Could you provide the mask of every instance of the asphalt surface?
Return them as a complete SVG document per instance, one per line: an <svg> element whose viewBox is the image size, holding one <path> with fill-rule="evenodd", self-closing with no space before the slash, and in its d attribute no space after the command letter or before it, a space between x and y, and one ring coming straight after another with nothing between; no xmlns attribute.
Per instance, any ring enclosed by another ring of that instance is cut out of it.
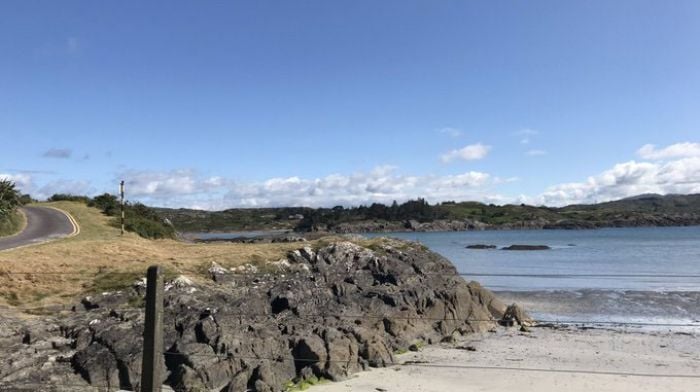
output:
<svg viewBox="0 0 700 392"><path fill-rule="evenodd" d="M67 236L73 234L75 229L73 224L66 214L56 209L45 207L23 207L22 209L27 219L27 224L24 230L18 234L8 237L0 237L0 250L4 250Z"/></svg>

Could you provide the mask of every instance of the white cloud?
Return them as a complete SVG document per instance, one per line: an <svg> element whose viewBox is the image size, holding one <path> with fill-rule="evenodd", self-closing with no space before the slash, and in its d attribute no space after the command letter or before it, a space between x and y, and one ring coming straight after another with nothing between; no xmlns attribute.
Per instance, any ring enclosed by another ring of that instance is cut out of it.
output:
<svg viewBox="0 0 700 392"><path fill-rule="evenodd" d="M217 188L223 187L228 181L221 177L210 177L202 178L195 171L185 169L164 172L152 171L127 171L122 173L117 177L125 179L125 186L129 189L129 194L138 197L145 197L154 198L171 197L177 195L185 195L205 193Z"/></svg>
<svg viewBox="0 0 700 392"><path fill-rule="evenodd" d="M515 135L520 137L520 143L523 144L529 144L533 136L539 135L539 131L533 129L525 128L514 132L514 136Z"/></svg>
<svg viewBox="0 0 700 392"><path fill-rule="evenodd" d="M546 155L547 153L545 150L533 149L526 151L526 155L531 156L539 156Z"/></svg>
<svg viewBox="0 0 700 392"><path fill-rule="evenodd" d="M89 181L79 180L56 180L47 183L39 187L36 187L28 192L37 199L45 199L55 194L89 195L96 193L96 190Z"/></svg>
<svg viewBox="0 0 700 392"><path fill-rule="evenodd" d="M477 171L445 175L412 175L401 173L397 167L388 165L377 167L370 171L347 174L330 174L323 177L307 178L300 176L276 177L259 181L241 182L225 177L204 175L194 170L148 171L131 170L120 173L114 180L126 180L127 199L157 206L220 209L238 207L359 205L375 202L389 203L422 197L433 203L448 200L470 200L491 203L505 203L520 202L557 206L569 204L601 202L647 193L700 193L700 154L696 154L697 143L680 143L661 148L645 145L638 152L650 160L630 161L614 165L609 169L582 181L558 184L550 187L538 195L505 196L498 193L498 187L517 181L526 182L529 178L501 177ZM86 181L53 180L49 182L39 181L46 172L12 172L0 174L0 178L7 178L17 183L21 191L42 199L56 193L86 194L92 195L106 191ZM487 155L490 148L479 143L449 153L442 159L447 162L457 159L480 159ZM115 192L116 186L108 191Z"/></svg>
<svg viewBox="0 0 700 392"><path fill-rule="evenodd" d="M78 195L85 195L95 193L95 188L87 181L64 180L66 179L49 181L38 185L34 176L26 171L12 174L0 174L0 179L8 179L14 182L18 190L22 193L26 193L37 199L41 200L46 199L54 194L58 193ZM45 174L48 172L35 171L36 174Z"/></svg>
<svg viewBox="0 0 700 392"><path fill-rule="evenodd" d="M14 182L17 188L22 192L27 193L33 186L32 176L28 174L22 173L11 174L7 173L0 173L0 180L8 180Z"/></svg>
<svg viewBox="0 0 700 392"><path fill-rule="evenodd" d="M700 143L695 143L686 142L680 143L673 144L661 149L657 149L655 145L651 144L647 144L641 147L636 153L641 157L650 160L660 160L676 158L693 157L700 157Z"/></svg>
<svg viewBox="0 0 700 392"><path fill-rule="evenodd" d="M589 178L585 181L560 184L549 188L532 202L539 204L558 206L570 204L603 202L648 193L668 194L681 193L700 193L700 157L691 157L668 162L639 162L633 161L617 164L610 169Z"/></svg>
<svg viewBox="0 0 700 392"><path fill-rule="evenodd" d="M468 145L460 149L452 150L442 155L441 159L444 163L448 163L458 159L461 160L478 160L482 159L487 156L491 148L491 146L480 144L482 143L475 143L477 144Z"/></svg>
<svg viewBox="0 0 700 392"><path fill-rule="evenodd" d="M400 174L395 166L378 166L370 171L351 174L333 174L317 178L305 178L297 176L271 178L266 180L253 182L239 182L219 177L204 177L191 170L178 170L165 172L145 171L133 171L122 173L119 178L125 178L127 198L158 206L183 207L206 209L221 209L237 207L301 206L317 207L322 206L369 204L373 202L391 203L394 199L400 202L419 197L423 197L432 202L447 200L479 200L490 202L505 200L503 196L493 193L490 187L503 181L486 173L471 171L459 174L440 176L431 175L417 176Z"/></svg>
<svg viewBox="0 0 700 392"><path fill-rule="evenodd" d="M445 134L454 138L461 136L463 133L461 129L449 127L445 127L445 128L438 129L437 131L442 134Z"/></svg>
<svg viewBox="0 0 700 392"><path fill-rule="evenodd" d="M473 171L455 175L439 176L411 176L399 174L395 168L381 167L367 173L357 173L350 175L333 174L322 178L306 179L297 177L275 178L263 182L243 185L237 184L231 187L225 197L227 204L247 207L288 205L305 206L358 205L374 202L390 203L394 200L401 202L412 198L423 197L430 201L435 202L451 199L462 200L492 200L500 195L491 195L487 187L495 182L489 174Z"/></svg>
<svg viewBox="0 0 700 392"><path fill-rule="evenodd" d="M51 181L38 185L33 175L25 172L10 174L0 174L0 179L8 179L16 184L18 190L22 193L28 193L33 197L40 200L45 199L57 193L80 195L87 195L95 193L96 189L87 181L66 180L64 179ZM37 171L36 173L42 174L46 174L46 172Z"/></svg>

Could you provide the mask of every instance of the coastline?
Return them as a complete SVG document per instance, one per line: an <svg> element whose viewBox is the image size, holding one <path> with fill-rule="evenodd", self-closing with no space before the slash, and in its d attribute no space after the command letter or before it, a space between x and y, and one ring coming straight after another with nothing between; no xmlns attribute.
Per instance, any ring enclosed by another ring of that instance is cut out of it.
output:
<svg viewBox="0 0 700 392"><path fill-rule="evenodd" d="M522 231L526 232L547 231L594 231L612 229L644 229L667 228L683 228L700 227L700 222L695 223L668 225L625 225L619 226L609 225L590 227L533 227L525 226L521 227L499 226L493 226L477 228L451 229L440 227L416 230L403 227L389 227L382 229L362 230L358 229L350 230L304 231L296 231L292 229L270 229L262 228L258 229L229 231L223 230L215 230L203 232L188 231L179 233L182 238L191 241L196 240L204 242L226 241L232 239L245 237L253 239L257 237L269 238L274 236L293 235L316 239L324 236L355 235L375 237L397 233L401 234L412 233L434 233L505 232Z"/></svg>
<svg viewBox="0 0 700 392"><path fill-rule="evenodd" d="M700 226L700 219L693 219L686 222L650 222L622 224L614 222L607 223L585 224L578 222L560 222L541 224L537 222L530 222L526 221L497 225L480 223L476 225L465 221L436 221L423 223L415 227L403 222L385 222L375 226L375 222L366 222L349 225L341 225L337 228L331 228L324 231L294 231L300 234L314 233L339 234L371 234L394 233L422 233L445 232L468 232L491 231L506 231L571 230L589 230L631 228L645 228L688 227Z"/></svg>
<svg viewBox="0 0 700 392"><path fill-rule="evenodd" d="M362 372L344 381L324 384L313 388L316 392L366 392L406 390L428 392L467 390L481 391L532 390L547 392L572 391L662 391L667 392L696 390L700 375L700 339L697 330L692 334L665 331L645 332L616 329L561 327L557 328L537 327L525 334L514 328L500 328L494 333L485 332L468 336L453 344L427 346L420 351L403 354L397 359L408 364Z"/></svg>

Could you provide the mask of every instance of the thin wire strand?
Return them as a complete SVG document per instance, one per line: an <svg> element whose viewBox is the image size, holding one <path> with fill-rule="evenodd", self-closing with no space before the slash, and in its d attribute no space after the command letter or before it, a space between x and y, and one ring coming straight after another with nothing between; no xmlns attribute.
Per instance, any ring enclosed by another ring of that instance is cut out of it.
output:
<svg viewBox="0 0 700 392"><path fill-rule="evenodd" d="M305 319L328 318L342 318L353 319L376 320L402 320L406 321L417 320L440 321L471 322L500 322L509 320L489 319L457 318L424 317L422 316L393 316L371 315L355 315L333 314L310 314L300 315L292 314L293 318ZM554 320L532 319L531 321L537 324L575 325L579 324L596 325L617 325L640 326L686 327L700 327L700 322L696 323L662 323L640 322L621 322L606 320ZM253 318L258 317L262 318L279 316L274 314L234 314L227 314L227 316L241 318L246 317ZM281 321L280 317L277 321Z"/></svg>
<svg viewBox="0 0 700 392"><path fill-rule="evenodd" d="M436 368L463 369L492 370L510 370L534 372L564 373L583 374L625 376L650 377L677 378L685 378L700 379L700 374L670 374L648 373L622 372L617 372L577 369L557 369L535 368L511 367L469 365L437 364L407 361L403 362L389 361L382 359L367 359L359 357L340 360L333 360L310 358L279 357L243 356L232 354L191 354L172 352L166 352L163 354L167 356L190 357L213 357L221 359L244 359L279 362L312 363L343 363L347 364L362 359L370 363L382 363L386 366L410 366Z"/></svg>
<svg viewBox="0 0 700 392"><path fill-rule="evenodd" d="M232 313L230 314L224 314L228 317L249 319L262 318L268 318L272 321L289 321L289 319L312 320L326 318L335 318L359 320L392 320L413 321L417 320L438 321L461 322L490 322L494 323L505 322L510 322L510 320L505 320L492 318L488 319L479 319L467 317L463 318L453 317L454 318L442 317L410 316L362 315L335 314L333 313L326 314L322 313L314 314L301 314L287 313L283 314L261 313ZM558 320L530 319L528 320L536 324L532 326L559 325L595 325L628 326L634 327L641 326L666 327L700 327L700 320L696 323L666 323L644 322L617 321L607 320ZM29 311L38 311L45 310L48 308L42 307L29 308L21 307L20 310Z"/></svg>
<svg viewBox="0 0 700 392"><path fill-rule="evenodd" d="M493 273L463 272L424 272L415 274L416 276L473 277L517 277L540 278L683 278L700 279L700 275L664 274L541 274ZM343 272L317 272L287 271L282 270L273 272L253 272L243 273L227 272L223 274L232 277L241 277L245 278L263 276L277 277L298 276L334 276L332 275L351 276L357 274L376 274L391 273L391 271L382 272L382 271L359 270ZM76 275L85 276L89 275L112 274L139 275L142 273L135 271L116 271L104 270L77 272L43 271L0 271L0 276L5 275Z"/></svg>
<svg viewBox="0 0 700 392"><path fill-rule="evenodd" d="M75 384L56 383L46 382L0 382L0 391L5 391L4 387L10 387L23 386L30 387L34 386L49 387L66 387L88 389L93 390L106 388L109 390L131 391L117 387L95 386L91 385Z"/></svg>
<svg viewBox="0 0 700 392"><path fill-rule="evenodd" d="M381 360L388 366L402 366L468 370L509 371L543 373L566 374L579 374L594 375L627 377L662 378L700 379L700 374L687 374L667 373L669 374L614 371L604 371L588 369L562 369L540 368L495 366L463 365L428 363L421 363L408 361L404 362L388 362ZM222 359L248 359L280 362L285 361L289 361L307 363L349 363L357 359L347 360L327 360L279 357L281 358L258 357L230 356L222 357L217 355L201 354L189 354L166 352L163 355L176 356L200 357L204 356L215 357ZM57 383L20 382L22 383L0 383L0 386L41 386L45 387L49 386L78 388L95 390L94 389L106 388L99 386ZM122 388L117 388L120 390L130 391Z"/></svg>

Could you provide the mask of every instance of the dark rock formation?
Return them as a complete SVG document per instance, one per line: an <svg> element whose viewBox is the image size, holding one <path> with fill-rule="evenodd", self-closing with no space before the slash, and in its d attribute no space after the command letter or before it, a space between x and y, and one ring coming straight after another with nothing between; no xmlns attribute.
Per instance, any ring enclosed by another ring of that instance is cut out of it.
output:
<svg viewBox="0 0 700 392"><path fill-rule="evenodd" d="M254 236L249 237L243 236L231 238L209 238L205 239L197 238L192 242L201 243L215 243L219 242L240 243L256 244L259 243L282 243L305 242L307 241L307 239L299 235L288 233L282 234L274 234Z"/></svg>
<svg viewBox="0 0 700 392"><path fill-rule="evenodd" d="M466 249L487 250L488 249L496 249L497 247L496 245L478 244L472 244L474 245L470 245L466 246Z"/></svg>
<svg viewBox="0 0 700 392"><path fill-rule="evenodd" d="M507 247L503 247L502 250L517 251L530 251L547 250L552 249L548 246L544 245L519 245L515 244L517 245L512 245Z"/></svg>
<svg viewBox="0 0 700 392"><path fill-rule="evenodd" d="M518 325L522 327L532 326L534 323L533 321L518 304L512 304L508 306L500 322L503 326L513 326Z"/></svg>
<svg viewBox="0 0 700 392"><path fill-rule="evenodd" d="M214 390L221 391L281 391L285 383L312 378L339 380L369 367L387 366L396 362L395 351L453 339L459 335L493 329L508 313L505 306L476 282L466 283L447 260L415 244L388 240L369 249L347 242L336 243L316 250L308 247L291 252L285 260L270 264L271 274L243 268L234 271L215 265L208 271L212 281L196 284L183 276L166 285L164 325L164 382L177 391ZM33 390L41 384L43 390L67 390L60 387L52 389L51 384L90 385L103 388L139 390L144 311L129 306L145 292L141 281L133 287L120 292L95 295L67 315L28 320L24 317L2 317L0 340L4 360L0 365L0 391L5 387Z"/></svg>

